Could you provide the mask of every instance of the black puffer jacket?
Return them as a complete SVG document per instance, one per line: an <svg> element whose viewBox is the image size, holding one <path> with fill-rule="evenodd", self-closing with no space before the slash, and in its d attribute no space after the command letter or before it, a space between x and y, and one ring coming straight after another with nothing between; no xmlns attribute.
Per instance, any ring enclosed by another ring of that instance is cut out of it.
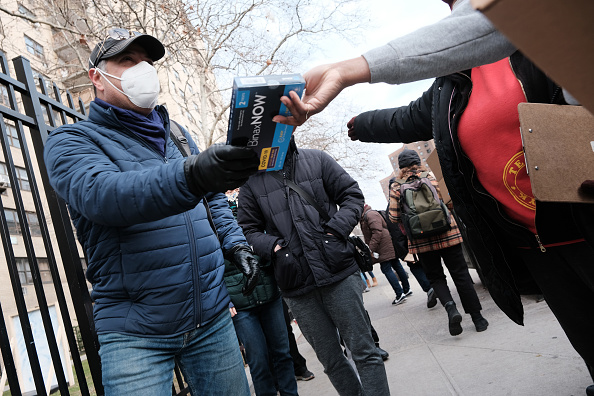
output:
<svg viewBox="0 0 594 396"><path fill-rule="evenodd" d="M255 252L266 260L273 260L276 280L284 296L289 297L303 295L318 287L334 284L357 271L358 267L354 259L354 248L346 239L360 219L363 209L364 197L355 180L327 154L319 150L297 149L293 143L281 174L292 180L313 197L319 205L327 211L331 219L326 223L315 208L267 171L252 176L240 190L238 210L238 221ZM274 248L278 244L283 248L274 254Z"/></svg>
<svg viewBox="0 0 594 396"><path fill-rule="evenodd" d="M495 302L517 324L523 324L523 310L519 292L530 292L532 283L524 265L511 248L519 246L539 248L536 237L526 228L512 221L503 211L500 205L479 183L474 166L462 150L457 135L457 127L460 116L466 107L473 86L468 71L439 78L419 99L404 107L366 112L356 117L354 126L357 137L363 142L401 142L406 143L434 139L444 177L457 214L462 222L465 240L470 246L480 266L489 290ZM590 233L592 227L587 225L594 215L591 205L578 205L537 202L536 217L536 227L543 244L574 240ZM520 53L516 52L510 58L511 67L523 88L528 102L564 104L562 90Z"/></svg>

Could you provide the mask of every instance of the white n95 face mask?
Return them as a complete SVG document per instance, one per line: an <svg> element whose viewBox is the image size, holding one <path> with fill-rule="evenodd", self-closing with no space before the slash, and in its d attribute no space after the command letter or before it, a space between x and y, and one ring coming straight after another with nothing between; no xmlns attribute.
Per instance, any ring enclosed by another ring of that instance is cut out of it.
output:
<svg viewBox="0 0 594 396"><path fill-rule="evenodd" d="M160 85L158 75L156 69L146 61L143 61L126 70L122 73L121 77L117 77L97 68L94 70L104 76L109 76L121 81L122 90L118 89L108 78L105 78L115 89L128 97L133 104L141 108L153 109L156 106L160 89Z"/></svg>

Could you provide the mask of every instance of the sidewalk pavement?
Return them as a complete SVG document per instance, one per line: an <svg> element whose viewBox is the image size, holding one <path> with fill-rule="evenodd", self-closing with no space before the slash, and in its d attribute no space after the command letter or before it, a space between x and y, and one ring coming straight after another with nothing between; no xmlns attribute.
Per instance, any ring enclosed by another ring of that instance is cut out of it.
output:
<svg viewBox="0 0 594 396"><path fill-rule="evenodd" d="M592 381L582 360L573 349L545 301L538 302L531 296L523 298L525 314L525 326L516 325L497 307L480 281L474 270L470 270L483 308L482 314L490 323L486 331L477 334L469 315L463 315L463 333L455 337L449 336L446 312L440 304L431 309L426 309L426 295L411 274L410 281L413 292L402 305L391 306L394 294L385 277L377 270L379 285L364 295L365 305L380 339L380 346L391 354L385 366L392 395L421 396L516 396L584 396L586 388ZM300 335L297 340L300 352L306 358L308 369L317 376L308 382L298 381L299 396L331 396L337 394L307 341ZM450 288L459 310L463 312L454 284L450 282ZM571 289L559 292L570 293Z"/></svg>

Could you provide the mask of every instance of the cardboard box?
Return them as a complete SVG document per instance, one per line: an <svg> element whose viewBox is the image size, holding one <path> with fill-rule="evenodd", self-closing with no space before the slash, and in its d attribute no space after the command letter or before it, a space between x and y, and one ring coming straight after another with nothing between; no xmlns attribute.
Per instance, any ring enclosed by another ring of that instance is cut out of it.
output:
<svg viewBox="0 0 594 396"><path fill-rule="evenodd" d="M280 100L281 96L287 96L292 89L301 97L306 83L300 74L290 74L286 75L274 75L247 77L235 77L234 82L231 102L227 144L252 147L260 157L260 164L259 171L273 171L282 169L294 127L273 122L272 118L277 115L289 116L290 112Z"/></svg>
<svg viewBox="0 0 594 396"><path fill-rule="evenodd" d="M443 177L442 171L440 165L437 150L433 150L427 158L427 163L429 167L433 173L436 179L436 180L440 181Z"/></svg>
<svg viewBox="0 0 594 396"><path fill-rule="evenodd" d="M440 193L443 201L446 205L450 203L452 199L451 198L444 179L440 179L438 183L439 185Z"/></svg>
<svg viewBox="0 0 594 396"><path fill-rule="evenodd" d="M483 12L508 39L556 82L567 90L585 107L594 114L594 75L592 69L594 62L594 0L470 0L473 6Z"/></svg>

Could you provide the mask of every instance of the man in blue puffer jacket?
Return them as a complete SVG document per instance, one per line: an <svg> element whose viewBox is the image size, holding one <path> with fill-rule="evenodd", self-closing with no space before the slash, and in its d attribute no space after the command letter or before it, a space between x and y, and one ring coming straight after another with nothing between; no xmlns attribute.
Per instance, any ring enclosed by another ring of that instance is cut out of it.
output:
<svg viewBox="0 0 594 396"><path fill-rule="evenodd" d="M245 293L250 294L258 279L257 263L221 192L240 186L257 170L258 158L251 149L228 146L213 146L201 153L185 131L193 155L185 158L169 137L170 122L166 108L156 105L159 88L158 75L152 63L166 54L163 45L153 36L113 28L106 39L97 44L89 60L89 76L96 89L97 99L91 103L88 120L57 128L48 138L45 149L45 160L51 184L59 196L67 202L78 237L88 256L87 278L93 284L94 317L100 345L105 395L163 395L171 393L174 362L178 362L193 395L249 395L249 389L228 308L230 300L223 279L225 255L246 277Z"/></svg>

